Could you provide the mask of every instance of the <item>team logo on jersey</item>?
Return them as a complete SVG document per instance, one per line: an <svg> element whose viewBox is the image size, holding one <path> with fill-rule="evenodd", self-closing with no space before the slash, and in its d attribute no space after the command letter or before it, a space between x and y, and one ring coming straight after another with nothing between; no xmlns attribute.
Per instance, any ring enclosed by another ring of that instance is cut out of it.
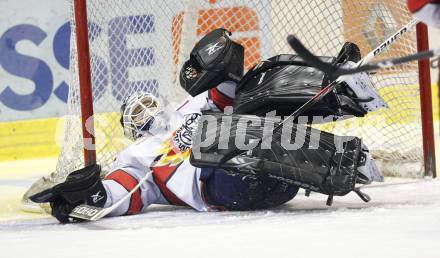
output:
<svg viewBox="0 0 440 258"><path fill-rule="evenodd" d="M208 51L208 55L211 55L218 51L220 49L224 47L224 46L219 44L222 42L217 42L217 43L209 45L205 50L207 53Z"/></svg>
<svg viewBox="0 0 440 258"><path fill-rule="evenodd" d="M184 121L183 125L174 132L170 140L165 141L158 153L160 156L159 160L156 162L155 166L177 166L190 156L192 144L192 138L196 131L198 124L198 120L200 119L201 115L197 113L189 114L184 117Z"/></svg>
<svg viewBox="0 0 440 258"><path fill-rule="evenodd" d="M190 114L185 116L184 120L184 124L178 129L177 129L175 134L173 138L173 142L176 147L181 151L185 151L191 147L192 145L192 138L197 128L199 117L200 119L201 115L197 113L193 113L195 114Z"/></svg>

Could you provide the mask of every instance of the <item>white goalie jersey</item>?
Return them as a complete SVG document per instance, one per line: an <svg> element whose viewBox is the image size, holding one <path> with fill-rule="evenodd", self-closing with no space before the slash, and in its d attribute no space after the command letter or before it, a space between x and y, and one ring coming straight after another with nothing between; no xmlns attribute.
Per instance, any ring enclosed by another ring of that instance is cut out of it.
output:
<svg viewBox="0 0 440 258"><path fill-rule="evenodd" d="M203 184L199 181L200 169L192 166L189 162L193 133L196 129L198 120L203 110L220 111L226 106L231 105L235 92L235 83L227 82L194 97L189 97L169 116L170 130L166 132L159 132L153 136L148 134L140 138L118 154L113 164L112 170L103 181L108 197L104 207L108 207L119 200L138 184L139 180L148 174L148 178L132 196L109 215L114 216L126 214L135 214L140 212L151 204L168 204L184 206L189 206L199 211L206 211L211 208L204 202L201 191Z"/></svg>

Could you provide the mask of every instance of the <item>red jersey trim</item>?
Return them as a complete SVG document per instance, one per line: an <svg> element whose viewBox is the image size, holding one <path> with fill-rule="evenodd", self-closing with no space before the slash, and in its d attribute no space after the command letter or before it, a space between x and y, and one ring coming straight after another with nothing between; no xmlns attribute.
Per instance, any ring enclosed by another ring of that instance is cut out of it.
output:
<svg viewBox="0 0 440 258"><path fill-rule="evenodd" d="M105 177L105 180L112 180L119 184L123 187L129 192L138 184L138 180L126 172L122 170L116 170L109 175ZM142 209L143 205L141 197L141 193L140 188L134 192L131 196L129 208L125 214L127 215L131 215L139 213Z"/></svg>
<svg viewBox="0 0 440 258"><path fill-rule="evenodd" d="M430 3L436 3L440 4L440 0L408 0L407 2L408 8L410 11L410 12L414 13L418 11L424 7L426 5Z"/></svg>
<svg viewBox="0 0 440 258"><path fill-rule="evenodd" d="M233 101L234 100L221 92L216 88L213 88L209 90L209 96L210 98L213 102L216 105L223 111L225 107L230 106L232 106Z"/></svg>
<svg viewBox="0 0 440 258"><path fill-rule="evenodd" d="M180 206L188 206L187 204L180 199L170 190L168 188L166 185L168 181L173 175L176 171L180 164L177 166L154 166L151 168L153 172L153 177L155 182L162 194L169 203L173 205Z"/></svg>

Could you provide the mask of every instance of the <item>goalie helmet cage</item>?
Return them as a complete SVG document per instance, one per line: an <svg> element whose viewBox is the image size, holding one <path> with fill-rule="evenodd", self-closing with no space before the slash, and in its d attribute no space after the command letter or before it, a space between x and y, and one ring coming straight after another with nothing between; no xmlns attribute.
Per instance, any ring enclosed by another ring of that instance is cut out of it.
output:
<svg viewBox="0 0 440 258"><path fill-rule="evenodd" d="M152 0L71 0L71 52L68 114L65 119L64 142L55 175L63 179L66 174L87 164L98 162L107 171L116 153L130 142L124 138L119 121L119 109L123 98L139 90L149 91L158 96L171 108L186 96L178 83L177 74L195 42L208 32L218 27L223 27L233 32L232 37L245 47L245 66L247 70L259 61L279 53L293 53L286 42L287 34L295 34L314 54L335 56L345 41L356 42L360 47L362 54L366 54L411 19L404 0L296 0L261 1L238 0L188 0L184 1L164 0L159 2ZM317 126L321 129L343 135L354 135L362 138L386 174L410 177L435 176L435 160L429 65L428 61L411 63L381 71L372 76L378 91L390 105L390 110L375 111L364 118L358 118ZM419 50L428 50L426 25L418 24L416 32L408 33L391 46L380 58L403 56Z"/></svg>

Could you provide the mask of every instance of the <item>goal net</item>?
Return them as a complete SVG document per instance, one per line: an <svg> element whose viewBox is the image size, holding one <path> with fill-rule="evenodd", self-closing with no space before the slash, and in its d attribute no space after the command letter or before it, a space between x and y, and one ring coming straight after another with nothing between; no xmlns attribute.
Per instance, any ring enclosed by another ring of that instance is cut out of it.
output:
<svg viewBox="0 0 440 258"><path fill-rule="evenodd" d="M186 60L193 45L204 35L215 28L222 27L232 31L232 38L245 47L245 69L249 69L263 59L282 53L293 53L286 42L287 35L294 34L316 55L336 56L345 41L357 43L364 55L376 47L382 41L394 33L411 19L403 0L257 0L180 0L87 0L88 34L92 83L97 162L107 171L117 151L130 143L123 135L122 127L119 123L121 102L127 96L139 90L147 90L160 97L172 107L186 96L178 82L178 73L182 64ZM390 109L374 112L361 119L350 119L346 121L326 124L321 128L342 135L360 136L369 147L385 174L416 177L423 175L423 155L418 66L416 62L378 72L372 77L378 90L390 106ZM57 167L57 175L63 179L67 173L84 166L83 151L84 146L82 134L78 69L78 53L84 52L76 46L76 25L73 6L75 1L70 0L72 6L69 98L62 151ZM399 39L381 58L402 56L416 52L416 34L412 32Z"/></svg>

